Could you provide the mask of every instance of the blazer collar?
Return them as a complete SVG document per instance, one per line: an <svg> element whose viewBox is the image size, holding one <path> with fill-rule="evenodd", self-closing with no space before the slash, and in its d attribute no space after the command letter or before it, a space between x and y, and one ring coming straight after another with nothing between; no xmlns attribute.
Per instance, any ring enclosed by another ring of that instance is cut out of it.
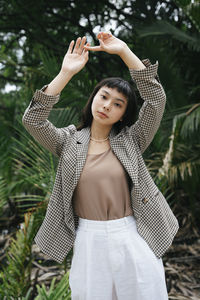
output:
<svg viewBox="0 0 200 300"><path fill-rule="evenodd" d="M82 144L88 144L90 140L90 138L91 132L90 127L86 127L78 131L77 132L77 142L78 142ZM117 138L118 135L117 135L116 130L113 126L109 134L109 138L111 141Z"/></svg>

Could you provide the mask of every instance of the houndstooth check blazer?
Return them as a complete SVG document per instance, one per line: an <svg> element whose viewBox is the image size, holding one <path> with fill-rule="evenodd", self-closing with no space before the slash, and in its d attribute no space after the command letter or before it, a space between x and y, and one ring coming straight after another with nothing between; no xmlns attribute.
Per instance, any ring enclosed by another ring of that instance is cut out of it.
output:
<svg viewBox="0 0 200 300"><path fill-rule="evenodd" d="M109 135L110 145L114 153L128 173L131 179L131 204L136 220L137 228L138 232L143 238L158 258L161 258L170 246L179 228L179 223L163 195L154 182L146 167L142 154L151 142L155 134L159 127L164 111L166 100L166 96L157 73L158 65L158 61L152 65L149 59L144 59L143 62L146 68L141 70L129 70L132 78L135 82L139 92L144 102L140 110L138 120L130 127L127 126L118 133L112 128ZM86 160L90 138L90 127L84 128L78 131L73 124L63 128L56 128L52 123L47 120L49 114L54 104L59 101L59 95L53 96L43 93L44 88L35 92L32 99L23 116L22 121L26 129L38 142L55 155L59 157L56 177L44 220L37 233L34 240L41 250L44 253L57 262L62 263L64 259L73 246L75 240L79 217L75 214L72 204L72 196L79 179Z"/></svg>

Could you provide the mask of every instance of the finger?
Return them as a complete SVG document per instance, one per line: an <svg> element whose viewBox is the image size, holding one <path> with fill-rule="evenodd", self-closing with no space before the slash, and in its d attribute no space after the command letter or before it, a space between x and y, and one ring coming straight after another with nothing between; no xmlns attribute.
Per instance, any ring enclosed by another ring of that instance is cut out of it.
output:
<svg viewBox="0 0 200 300"><path fill-rule="evenodd" d="M97 35L97 37L98 39L102 37L101 36L102 32L99 32Z"/></svg>
<svg viewBox="0 0 200 300"><path fill-rule="evenodd" d="M109 31L107 32L99 32L99 34L97 36L98 39L104 39L105 40L111 37L112 35L113 34Z"/></svg>
<svg viewBox="0 0 200 300"><path fill-rule="evenodd" d="M84 46L85 49L91 51L102 51L102 50L101 46L96 46L90 47L88 46Z"/></svg>
<svg viewBox="0 0 200 300"><path fill-rule="evenodd" d="M86 37L84 36L81 41L79 48L80 55L82 53L83 49L84 46L86 41Z"/></svg>
<svg viewBox="0 0 200 300"><path fill-rule="evenodd" d="M73 53L77 53L78 52L79 44L80 46L81 39L79 36L76 41L75 47L74 48Z"/></svg>
<svg viewBox="0 0 200 300"><path fill-rule="evenodd" d="M89 42L84 46L82 54L84 57L87 57L89 52L87 49L84 48L88 46L89 48L90 44Z"/></svg>
<svg viewBox="0 0 200 300"><path fill-rule="evenodd" d="M74 42L74 41L73 39L70 43L69 48L68 46L67 54L71 54L73 48Z"/></svg>
<svg viewBox="0 0 200 300"><path fill-rule="evenodd" d="M88 47L90 47L90 43L88 42L89 43L85 43L87 44L83 46L83 50L82 54L83 54L87 51L89 51L85 48Z"/></svg>
<svg viewBox="0 0 200 300"><path fill-rule="evenodd" d="M89 51L87 51L85 57L88 61L89 58Z"/></svg>
<svg viewBox="0 0 200 300"><path fill-rule="evenodd" d="M110 33L107 32L102 34L104 39L106 39L112 36Z"/></svg>
<svg viewBox="0 0 200 300"><path fill-rule="evenodd" d="M103 41L104 40L99 39L100 46L102 50L107 47L105 45Z"/></svg>
<svg viewBox="0 0 200 300"><path fill-rule="evenodd" d="M97 34L97 38L100 39L105 39L112 36L111 32L110 31L108 32L100 32Z"/></svg>
<svg viewBox="0 0 200 300"><path fill-rule="evenodd" d="M99 46L101 50L98 51L106 51L107 49L107 48L105 44L102 39L99 39L100 46Z"/></svg>
<svg viewBox="0 0 200 300"><path fill-rule="evenodd" d="M84 48L84 54L83 55L85 60L87 61L89 56L89 51L86 51Z"/></svg>

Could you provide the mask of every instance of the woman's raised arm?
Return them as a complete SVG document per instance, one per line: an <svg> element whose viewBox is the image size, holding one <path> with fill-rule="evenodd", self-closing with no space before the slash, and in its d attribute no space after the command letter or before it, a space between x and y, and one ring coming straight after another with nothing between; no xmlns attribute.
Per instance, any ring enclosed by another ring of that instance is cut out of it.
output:
<svg viewBox="0 0 200 300"><path fill-rule="evenodd" d="M88 60L88 51L83 47L87 44L89 47L89 43L85 44L86 43L86 37L84 36L81 40L80 36L76 41L75 47L74 45L74 41L71 41L67 52L63 60L61 69L59 73L50 83L44 93L52 95L56 95L60 93L73 76L77 73L84 67Z"/></svg>
<svg viewBox="0 0 200 300"><path fill-rule="evenodd" d="M130 49L127 45L126 43L112 35L112 34L104 32L100 32L97 36L98 39L100 44L99 46L94 46L92 47L88 45L83 46L86 50L95 51L102 51L106 52L110 54L115 54L120 56L129 69L141 70L146 68L144 64L142 62Z"/></svg>
<svg viewBox="0 0 200 300"><path fill-rule="evenodd" d="M62 66L60 71L58 75L52 80L50 84L44 87L40 90L36 90L29 105L25 111L22 118L22 122L27 131L33 136L36 141L37 141L48 150L57 156L60 156L63 148L64 143L68 142L70 138L70 130L73 125L63 128L57 128L47 119L54 104L56 104L59 100L60 93L65 86L73 76L77 73L84 67L88 60L88 51L83 48L86 42L86 37L76 39L77 40L73 50L74 42L73 40L70 44L68 50L63 60Z"/></svg>
<svg viewBox="0 0 200 300"><path fill-rule="evenodd" d="M146 59L142 62L130 49L125 42L115 37L109 33L104 33L100 32L97 36L99 40L100 46L91 47L86 45L84 48L88 50L95 51L104 51L108 53L113 54L119 55L129 69L132 78L136 84L141 97L144 101L144 102L140 110L138 120L133 125L129 127L128 132L131 137L135 138L140 148L142 153L144 152L151 142L159 127L164 111L166 101L166 97L165 92L160 82L157 72L158 66L158 62L152 65L149 59Z"/></svg>

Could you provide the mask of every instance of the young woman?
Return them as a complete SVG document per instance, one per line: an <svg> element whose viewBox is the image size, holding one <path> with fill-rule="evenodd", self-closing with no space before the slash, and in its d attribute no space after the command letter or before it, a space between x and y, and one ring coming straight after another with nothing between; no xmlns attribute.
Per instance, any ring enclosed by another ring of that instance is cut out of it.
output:
<svg viewBox="0 0 200 300"><path fill-rule="evenodd" d="M42 251L54 260L61 263L73 246L73 255L69 278L72 295L72 300L109 300L113 299L124 300L167 300L168 298L162 257L170 246L179 228L178 221L169 206L163 195L155 184L146 167L142 155L151 142L160 124L165 107L166 97L157 73L158 62L152 65L149 59L141 60L130 50L126 43L108 33L102 32L98 34L99 46L91 47L84 37L71 42L64 58L60 72L50 84L36 91L23 117L23 124L32 136L47 149L59 157L59 162L55 182L44 220L34 240ZM122 79L114 77L103 79L94 89L82 113L82 122L77 129L73 124L63 128L56 128L47 118L54 104L58 102L60 93L72 77L82 69L88 61L89 51L104 51L111 54L119 55L130 72L132 78L136 83L139 92L144 101L139 113L138 119L135 123L136 108L135 95L130 83Z"/></svg>

